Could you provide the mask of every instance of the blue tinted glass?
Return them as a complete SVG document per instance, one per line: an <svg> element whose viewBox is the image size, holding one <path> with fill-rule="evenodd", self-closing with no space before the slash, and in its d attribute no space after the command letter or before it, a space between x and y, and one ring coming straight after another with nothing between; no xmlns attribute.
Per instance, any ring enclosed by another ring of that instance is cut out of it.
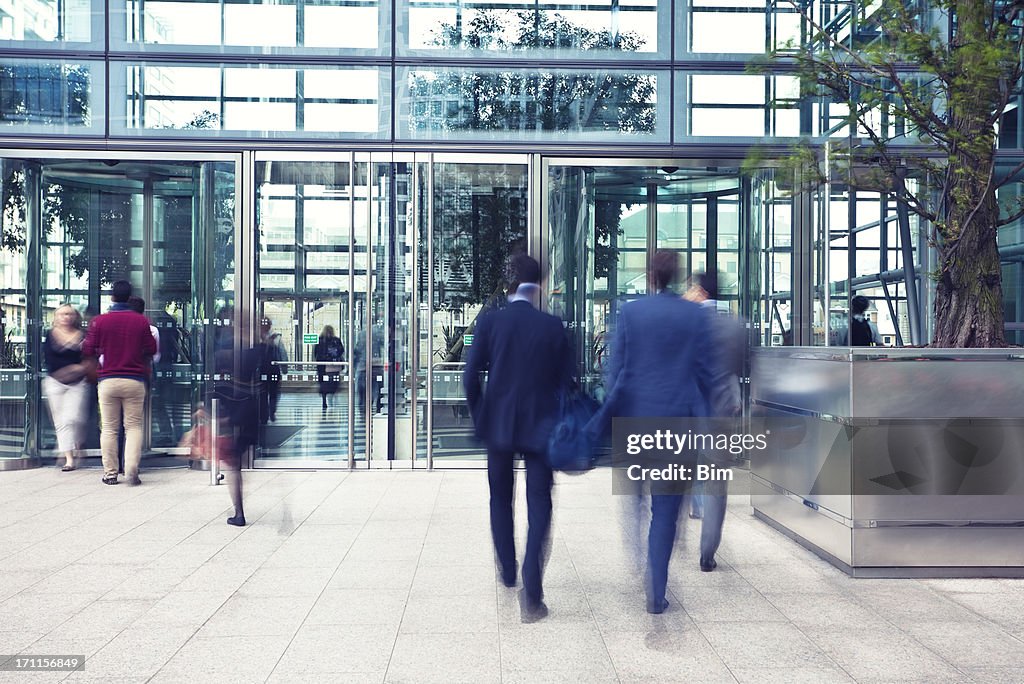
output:
<svg viewBox="0 0 1024 684"><path fill-rule="evenodd" d="M103 105L103 63L80 63L4 58L0 63L0 129L13 133L34 133L94 134L102 132L104 118Z"/></svg>
<svg viewBox="0 0 1024 684"><path fill-rule="evenodd" d="M668 72L533 70L439 67L430 69L408 68L399 70L399 100L402 104L396 137L408 139L466 140L526 140L549 139L581 141L618 140L631 138L636 142L668 142L667 97L658 97L660 87L667 89Z"/></svg>
<svg viewBox="0 0 1024 684"><path fill-rule="evenodd" d="M387 91L381 91L378 69L373 67L349 68L298 66L243 65L135 64L114 63L111 68L112 78L122 78L124 83L115 83L112 92L124 92L124 99L113 106L120 108L112 113L112 129L131 134L182 136L272 137L338 137L355 139L384 137L388 134Z"/></svg>

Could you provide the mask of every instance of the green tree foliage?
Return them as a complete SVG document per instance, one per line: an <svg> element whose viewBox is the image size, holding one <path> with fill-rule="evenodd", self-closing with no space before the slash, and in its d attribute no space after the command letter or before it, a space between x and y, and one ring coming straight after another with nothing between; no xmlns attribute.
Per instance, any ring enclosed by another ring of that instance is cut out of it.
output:
<svg viewBox="0 0 1024 684"><path fill-rule="evenodd" d="M834 115L830 123L846 124L846 145L836 136L840 153L828 163L839 166L842 181L888 191L933 226L937 260L934 347L1004 347L1001 275L996 239L997 228L1024 216L1023 206L999 207L997 188L1016 179L1024 164L1001 176L995 171L996 128L1021 79L1023 4L991 0L939 0L931 4L886 0L866 4L836 31L834 23L814 14L810 4L791 0L803 19L803 41L771 56L770 64L795 66L802 79L802 97L819 100ZM905 176L917 179L916 190L908 191L903 182ZM800 150L805 162L811 147L803 145Z"/></svg>

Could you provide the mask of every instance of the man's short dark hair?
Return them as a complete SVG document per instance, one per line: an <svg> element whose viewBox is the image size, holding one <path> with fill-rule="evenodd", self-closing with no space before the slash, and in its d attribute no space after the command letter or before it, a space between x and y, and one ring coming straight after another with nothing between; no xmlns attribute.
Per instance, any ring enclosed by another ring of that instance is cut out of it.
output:
<svg viewBox="0 0 1024 684"><path fill-rule="evenodd" d="M718 300L718 276L717 272L703 272L695 275L693 283L705 291L708 299Z"/></svg>
<svg viewBox="0 0 1024 684"><path fill-rule="evenodd" d="M859 295L852 298L852 309L854 314L863 314L868 308L870 303L868 299L861 295Z"/></svg>
<svg viewBox="0 0 1024 684"><path fill-rule="evenodd" d="M128 297L127 303L130 308L137 313L144 314L146 305L144 299L138 296L132 296Z"/></svg>
<svg viewBox="0 0 1024 684"><path fill-rule="evenodd" d="M512 258L512 271L514 283L519 284L528 283L539 284L541 279L541 270L538 261L526 254L518 254Z"/></svg>
<svg viewBox="0 0 1024 684"><path fill-rule="evenodd" d="M677 253L669 250L658 250L651 259L650 270L650 279L656 290L660 291L665 289L676 280L679 270L679 258Z"/></svg>
<svg viewBox="0 0 1024 684"><path fill-rule="evenodd" d="M112 290L112 298L114 302L122 303L126 303L132 294L132 286L128 281L120 280L113 283Z"/></svg>

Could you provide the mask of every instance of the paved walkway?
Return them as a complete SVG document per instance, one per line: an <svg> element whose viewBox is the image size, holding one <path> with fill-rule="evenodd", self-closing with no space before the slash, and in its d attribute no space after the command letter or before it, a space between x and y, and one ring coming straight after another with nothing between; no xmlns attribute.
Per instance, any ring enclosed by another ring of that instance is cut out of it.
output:
<svg viewBox="0 0 1024 684"><path fill-rule="evenodd" d="M753 518L745 495L732 497L718 572L699 573L693 522L683 547L677 551L670 587L673 606L664 616L647 616L626 544L607 472L558 479L555 527L546 585L549 619L533 625L520 624L515 594L496 581L487 524L485 475L481 472L250 473L246 475L248 528L227 527L227 490L206 486L207 474L182 470L143 473L143 487L103 487L97 469L64 474L48 469L0 474L0 653L87 655L84 673L0 674L0 681L209 682L554 682L558 681L743 682L1020 682L1024 653L1024 582L1005 580L852 580Z"/></svg>

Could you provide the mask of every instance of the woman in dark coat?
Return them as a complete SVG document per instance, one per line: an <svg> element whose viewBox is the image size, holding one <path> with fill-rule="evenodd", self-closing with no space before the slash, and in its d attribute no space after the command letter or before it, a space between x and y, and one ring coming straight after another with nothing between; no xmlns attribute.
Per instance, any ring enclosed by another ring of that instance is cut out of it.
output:
<svg viewBox="0 0 1024 684"><path fill-rule="evenodd" d="M328 398L337 392L340 382L341 367L336 363L342 361L344 356L344 348L341 341L335 334L333 326L326 325L320 334L318 343L314 346L314 360L319 361L333 362L329 365L318 365L317 369L319 385L319 391L322 398L322 410L326 413L328 406Z"/></svg>

